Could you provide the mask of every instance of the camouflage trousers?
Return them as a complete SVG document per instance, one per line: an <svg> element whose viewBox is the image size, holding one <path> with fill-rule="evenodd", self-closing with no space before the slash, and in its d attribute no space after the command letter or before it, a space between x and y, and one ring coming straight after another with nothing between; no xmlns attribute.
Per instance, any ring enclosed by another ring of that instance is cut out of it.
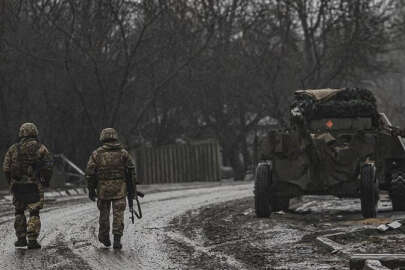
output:
<svg viewBox="0 0 405 270"><path fill-rule="evenodd" d="M126 197L114 200L103 200L99 199L97 202L98 209L100 210L99 223L99 239L105 239L109 237L110 231L110 212L111 206L113 211L113 221L112 230L113 234L119 235L123 235L124 225L124 212L126 208Z"/></svg>
<svg viewBox="0 0 405 270"><path fill-rule="evenodd" d="M38 202L29 204L13 199L13 203L15 207L15 219L14 226L17 238L23 238L27 237L29 241L30 240L36 240L38 237L40 232L41 226L40 216L39 215L40 209L42 209L44 204L44 193L40 188L40 201ZM28 209L29 215L28 224L25 214L26 209L27 211Z"/></svg>

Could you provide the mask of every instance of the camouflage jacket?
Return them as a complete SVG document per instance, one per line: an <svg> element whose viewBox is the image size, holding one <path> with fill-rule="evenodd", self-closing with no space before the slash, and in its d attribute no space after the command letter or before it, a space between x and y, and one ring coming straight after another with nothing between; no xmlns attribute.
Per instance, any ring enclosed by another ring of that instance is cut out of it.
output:
<svg viewBox="0 0 405 270"><path fill-rule="evenodd" d="M13 145L8 149L3 162L3 170L10 185L16 181L26 181L35 182L39 184L41 183L40 178L48 184L52 175L52 157L46 146L42 144L35 138L22 138L20 142Z"/></svg>
<svg viewBox="0 0 405 270"><path fill-rule="evenodd" d="M132 180L135 181L135 164L132 158L127 151L123 148L119 142L109 142L104 144L93 152L90 157L87 166L86 173L86 177L89 189L97 189L97 197L102 200L121 199L127 195L126 179L131 173L132 177Z"/></svg>

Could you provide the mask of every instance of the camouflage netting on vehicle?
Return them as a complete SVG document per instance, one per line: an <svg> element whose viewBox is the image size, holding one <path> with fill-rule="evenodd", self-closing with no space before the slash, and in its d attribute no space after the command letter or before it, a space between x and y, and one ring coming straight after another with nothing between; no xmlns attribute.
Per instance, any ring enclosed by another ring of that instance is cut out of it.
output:
<svg viewBox="0 0 405 270"><path fill-rule="evenodd" d="M334 95L330 95L326 98L318 100L312 96L307 94L304 92L297 92L296 97L296 103L292 106L298 107L307 120L311 120L334 117L332 118L370 117L377 118L378 114L376 100L372 92L366 89L352 88L337 90Z"/></svg>

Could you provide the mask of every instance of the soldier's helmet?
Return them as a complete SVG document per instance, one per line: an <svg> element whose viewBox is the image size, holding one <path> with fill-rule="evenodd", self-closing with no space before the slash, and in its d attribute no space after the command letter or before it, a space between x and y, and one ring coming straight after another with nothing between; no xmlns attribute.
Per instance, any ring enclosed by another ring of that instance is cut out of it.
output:
<svg viewBox="0 0 405 270"><path fill-rule="evenodd" d="M22 124L19 130L19 138L32 137L36 138L37 136L38 138L39 132L37 126L33 123L25 123L23 124Z"/></svg>
<svg viewBox="0 0 405 270"><path fill-rule="evenodd" d="M100 137L99 139L102 143L110 141L117 141L118 139L118 135L117 131L113 128L106 128L101 131Z"/></svg>

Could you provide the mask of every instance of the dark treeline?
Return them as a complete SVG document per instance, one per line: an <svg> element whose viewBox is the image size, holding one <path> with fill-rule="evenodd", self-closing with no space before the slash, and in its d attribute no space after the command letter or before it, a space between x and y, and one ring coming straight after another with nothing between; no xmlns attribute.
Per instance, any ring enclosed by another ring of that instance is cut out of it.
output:
<svg viewBox="0 0 405 270"><path fill-rule="evenodd" d="M0 138L2 151L15 140L18 126L25 121L33 121L39 126L42 139L54 153L62 152L83 166L90 152L98 143L98 132L105 127L117 127L124 142L132 148L144 143L155 145L174 143L178 140L199 140L209 137L218 139L223 150L225 164L233 167L240 178L251 161L249 140L256 131L259 123L266 115L279 121L279 125L284 126L289 97L294 89L352 86L387 71L390 64L384 56L391 47L395 27L396 1L368 0L163 0L1 0L0 5Z"/></svg>

